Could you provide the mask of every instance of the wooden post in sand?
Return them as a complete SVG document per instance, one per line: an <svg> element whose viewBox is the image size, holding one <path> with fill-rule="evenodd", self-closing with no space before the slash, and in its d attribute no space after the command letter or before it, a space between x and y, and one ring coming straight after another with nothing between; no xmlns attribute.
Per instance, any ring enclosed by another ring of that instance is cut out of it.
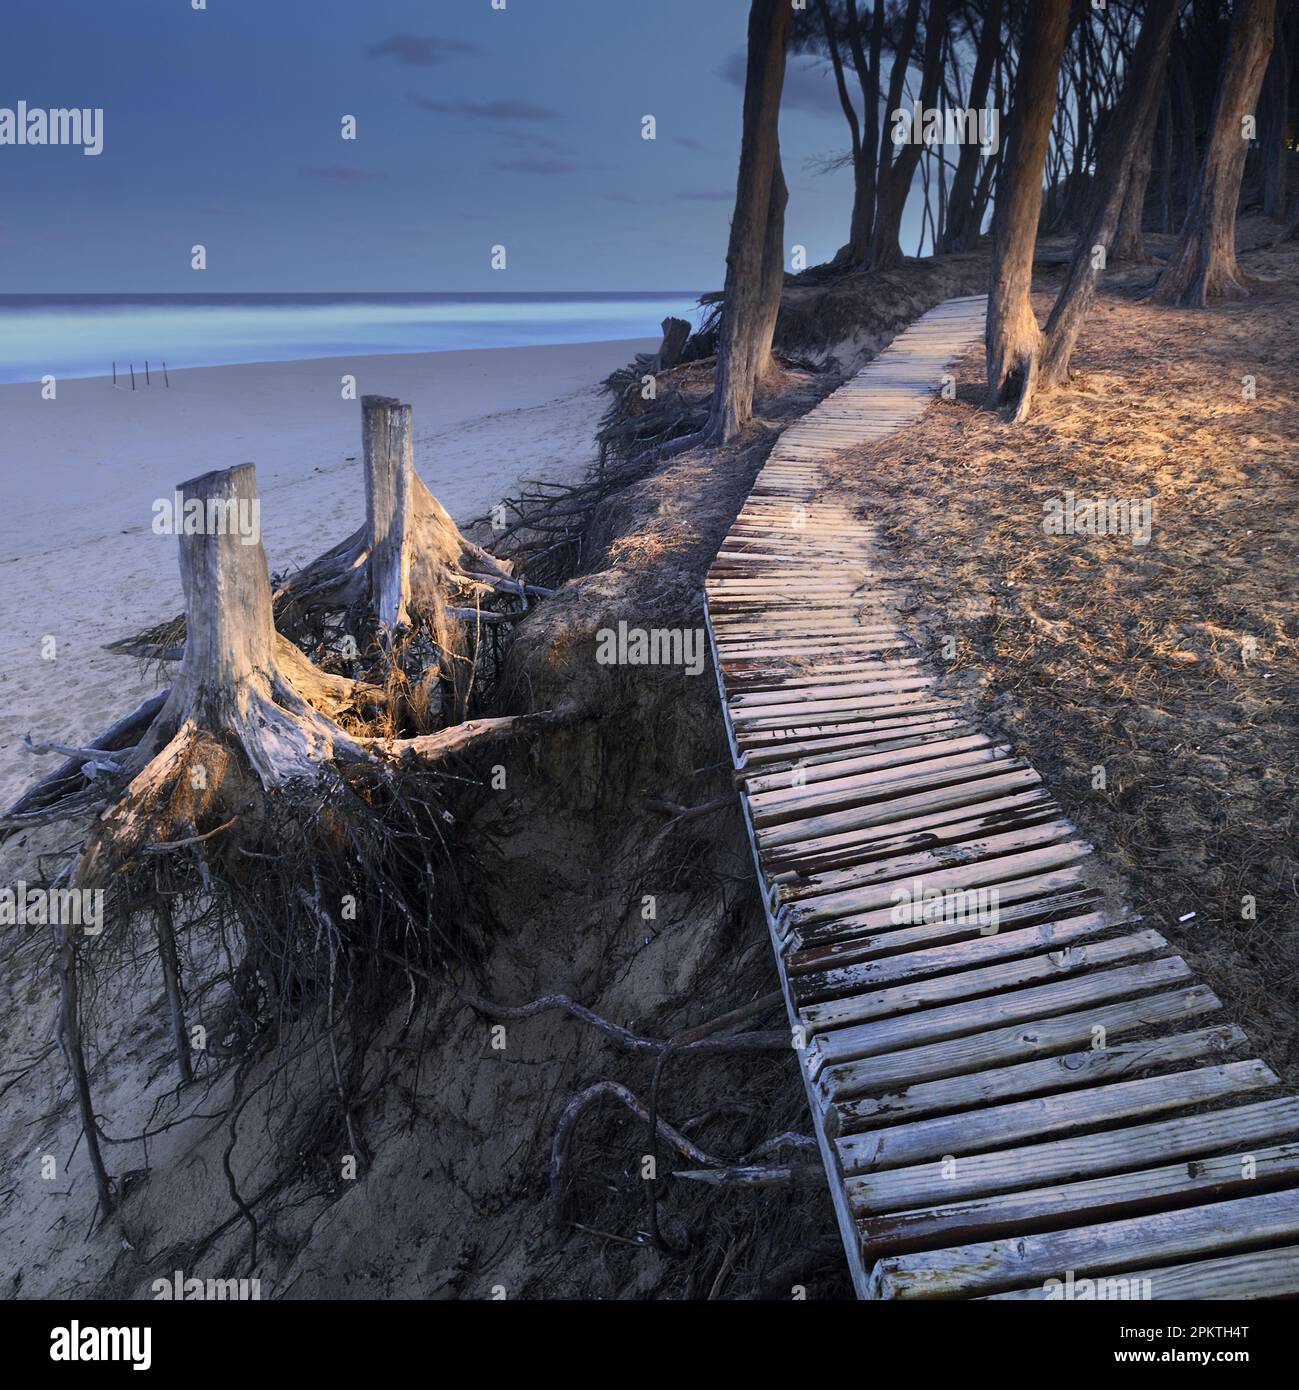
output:
<svg viewBox="0 0 1299 1390"><path fill-rule="evenodd" d="M179 558L187 626L184 655L172 696L194 701L211 711L232 714L241 684L274 671L277 664L269 576L260 538L249 544L239 530L242 521L257 515L255 465L248 463L230 469L211 472L180 485L186 506L196 500L202 507L203 523L198 533L179 535Z"/></svg>
<svg viewBox="0 0 1299 1390"><path fill-rule="evenodd" d="M362 397L362 422L367 528L370 545L369 579L370 597L382 640L387 644L395 633L410 626L412 539L410 526L414 480L412 409L393 398L368 395Z"/></svg>

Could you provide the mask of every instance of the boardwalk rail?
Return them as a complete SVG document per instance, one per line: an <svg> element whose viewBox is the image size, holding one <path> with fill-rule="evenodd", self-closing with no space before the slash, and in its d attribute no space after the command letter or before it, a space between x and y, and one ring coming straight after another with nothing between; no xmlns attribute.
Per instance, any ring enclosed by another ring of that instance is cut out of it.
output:
<svg viewBox="0 0 1299 1390"><path fill-rule="evenodd" d="M970 296L937 306L779 440L707 575L707 621L748 833L816 1132L859 1298L1254 1297L1299 1294L1299 1100L1274 1094L1279 1081L1234 1026L1205 1021L1220 1004L1158 932L1106 907L1087 870L1090 853L1029 764L978 731L924 670L898 617L887 564L857 499L835 494L823 467L837 453L884 437L918 419L947 366L982 336L985 300Z"/></svg>

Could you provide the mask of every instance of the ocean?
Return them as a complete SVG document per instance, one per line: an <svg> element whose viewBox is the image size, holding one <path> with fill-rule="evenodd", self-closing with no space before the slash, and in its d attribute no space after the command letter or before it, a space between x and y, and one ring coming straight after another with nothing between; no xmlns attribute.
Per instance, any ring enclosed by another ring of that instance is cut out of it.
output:
<svg viewBox="0 0 1299 1390"><path fill-rule="evenodd" d="M56 378L108 376L116 362L118 372L166 369L328 357L491 348L658 337L662 319L669 315L699 321L695 293L666 291L641 293L479 294L0 295L0 382L34 382L49 374Z"/></svg>

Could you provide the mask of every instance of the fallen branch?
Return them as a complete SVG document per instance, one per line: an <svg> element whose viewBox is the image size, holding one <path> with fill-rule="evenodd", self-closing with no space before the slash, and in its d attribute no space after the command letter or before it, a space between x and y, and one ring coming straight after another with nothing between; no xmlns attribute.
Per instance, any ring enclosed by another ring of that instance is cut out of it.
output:
<svg viewBox="0 0 1299 1390"><path fill-rule="evenodd" d="M650 1109L626 1087L612 1080L604 1080L589 1086L569 1101L560 1117L552 1142L549 1178L553 1219L561 1221L563 1214L565 1168L579 1120L590 1107L605 1097L618 1101L644 1123L651 1123ZM655 1131L667 1144L689 1160L705 1167L720 1168L725 1166L723 1161L699 1148L666 1121L656 1118L653 1122Z"/></svg>
<svg viewBox="0 0 1299 1390"><path fill-rule="evenodd" d="M722 1188L757 1188L779 1186L803 1186L823 1184L825 1179L819 1167L809 1165L771 1167L749 1166L715 1169L674 1170L670 1176Z"/></svg>

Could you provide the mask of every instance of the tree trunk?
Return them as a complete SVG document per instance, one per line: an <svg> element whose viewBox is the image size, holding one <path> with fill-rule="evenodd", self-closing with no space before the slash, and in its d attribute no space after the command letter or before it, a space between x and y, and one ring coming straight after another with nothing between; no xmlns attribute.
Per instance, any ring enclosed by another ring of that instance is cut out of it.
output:
<svg viewBox="0 0 1299 1390"><path fill-rule="evenodd" d="M854 159L854 197L850 223L849 240L835 259L852 266L860 266L869 259L871 233L875 214L876 176L875 157L873 151L868 154L864 147Z"/></svg>
<svg viewBox="0 0 1299 1390"><path fill-rule="evenodd" d="M863 119L859 133L856 114L842 86L840 90L840 99L850 123L854 179L854 197L848 242L836 254L835 263L855 267L868 262L876 204L880 134L879 100L880 96L880 56L883 36L884 2L876 0L868 59L856 0L846 0L845 12L849 46L863 100ZM829 0L818 0L818 5L827 5ZM836 68L835 75L838 81L841 72Z"/></svg>
<svg viewBox="0 0 1299 1390"><path fill-rule="evenodd" d="M772 339L783 278L783 180L779 171L778 119L792 13L788 0L751 0L742 141L735 208L732 221L719 338L715 388L706 434L724 441L735 438L751 418L755 382L770 363ZM779 276L771 266L773 246L778 256Z"/></svg>
<svg viewBox="0 0 1299 1390"><path fill-rule="evenodd" d="M978 233L978 225L975 219L976 185L981 148L978 144L970 143L961 147L948 198L947 212L940 251L947 252L962 250ZM990 0L979 42L968 98L969 107L976 110L985 106L991 81L994 59L1000 40L1003 0Z"/></svg>
<svg viewBox="0 0 1299 1390"><path fill-rule="evenodd" d="M881 146L880 175L871 248L871 265L873 269L887 268L901 263L900 227L911 186L924 146L917 137L900 148L895 157L889 152L892 143L890 130ZM947 21L947 0L931 0L927 15L919 101L924 110L934 107L938 93L943 45ZM898 108L906 62L902 55L911 53L920 0L914 0L907 14L908 32L895 59L895 72L891 75L889 117Z"/></svg>
<svg viewBox="0 0 1299 1390"><path fill-rule="evenodd" d="M1174 145L1173 140L1173 108L1171 96L1171 72L1165 84L1161 127L1160 212L1159 229L1166 234L1171 233L1173 225L1172 210ZM1174 41L1177 36L1174 28Z"/></svg>
<svg viewBox="0 0 1299 1390"><path fill-rule="evenodd" d="M1036 381L1042 338L1031 304L1032 273L1046 151L1056 103L1056 88L1061 58L1069 25L1070 0L1042 0L1031 8L1016 76L1007 153L1002 168L992 230L992 257L986 338L988 398L989 407L1017 398L1016 420L1026 415Z"/></svg>
<svg viewBox="0 0 1299 1390"><path fill-rule="evenodd" d="M760 299L760 314L754 339L753 377L756 385L768 381L775 369L775 360L772 350L775 328L778 321L785 275L784 258L784 226L788 195L778 144L773 171L761 276Z"/></svg>
<svg viewBox="0 0 1299 1390"><path fill-rule="evenodd" d="M1154 95L1147 105L1142 128L1136 133L1133 156L1113 244L1111 260L1147 262L1143 237L1145 204L1153 166L1153 152L1166 83L1167 45L1154 78ZM1142 32L1149 26L1154 13L1153 9L1148 12ZM1140 77L1141 71L1135 65L1128 68L1133 77ZM1138 42L1137 55L1142 51ZM1175 14L1168 35L1175 21Z"/></svg>
<svg viewBox="0 0 1299 1390"><path fill-rule="evenodd" d="M851 145L850 150L854 181L854 200L851 218L849 240L839 251L834 259L837 264L853 261L863 219L867 216L864 210L867 196L866 173L868 167L873 171L873 161L869 166L864 159L859 118L848 91L843 62L828 0L815 0L830 58L839 101L850 130ZM848 0L848 12L854 21L856 17L856 0ZM865 229L869 234L869 220Z"/></svg>
<svg viewBox="0 0 1299 1390"><path fill-rule="evenodd" d="M1183 220L1189 207L1199 165L1197 110L1187 62L1187 43L1180 27L1174 37L1172 70L1176 80L1181 138L1178 154L1180 177L1180 215Z"/></svg>
<svg viewBox="0 0 1299 1390"><path fill-rule="evenodd" d="M1254 111L1273 43L1276 0L1239 0L1221 73L1204 157L1191 197L1186 220L1168 266L1152 293L1155 302L1201 308L1213 297L1240 298L1248 296L1236 261L1235 222L1248 142L1243 133L1243 120Z"/></svg>
<svg viewBox="0 0 1299 1390"><path fill-rule="evenodd" d="M1077 239L1067 279L1047 323L1040 378L1043 387L1058 385L1068 379L1071 357L1109 247L1113 239L1127 188L1130 196L1138 146L1153 135L1153 121L1158 109L1162 74L1179 0L1150 0L1121 98L1111 116L1098 160L1095 187L1090 213ZM1144 181L1140 197L1144 202Z"/></svg>
<svg viewBox="0 0 1299 1390"><path fill-rule="evenodd" d="M1278 33L1265 76L1261 103L1260 148L1262 163L1262 201L1264 214L1275 221L1284 221L1286 208L1288 115L1291 66L1292 19L1290 15L1290 0L1278 0Z"/></svg>

